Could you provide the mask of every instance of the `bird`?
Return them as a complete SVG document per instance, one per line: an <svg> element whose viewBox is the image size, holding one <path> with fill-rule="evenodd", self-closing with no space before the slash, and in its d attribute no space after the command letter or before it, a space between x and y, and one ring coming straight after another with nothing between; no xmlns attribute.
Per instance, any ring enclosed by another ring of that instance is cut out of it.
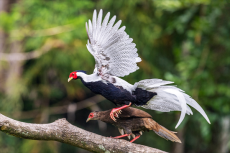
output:
<svg viewBox="0 0 230 153"><path fill-rule="evenodd" d="M120 27L121 23L120 19L115 25L116 16L113 16L109 21L110 12L108 12L102 22L103 11L101 9L98 15L96 10L94 10L92 21L90 19L86 24L86 31L88 36L88 40L86 46L89 52L91 53L95 60L95 67L92 74L88 74L82 70L77 70L70 73L68 81L80 79L82 83L94 93L102 95L108 100L112 102L116 105L120 106L111 110L110 117L115 121L122 109L135 105L141 107L162 112L181 111L181 114L178 122L175 128L177 128L183 120L186 114L194 114L188 105L189 105L199 111L206 120L210 124L209 118L199 104L182 90L173 85L171 85L173 82L160 79L147 79L131 84L121 78L139 69L136 63L141 62L141 58L138 55L136 45L125 31L125 26Z"/></svg>
<svg viewBox="0 0 230 153"><path fill-rule="evenodd" d="M113 138L117 138L128 137L130 140L130 135L134 138L129 142L133 142L137 139L142 135L142 132L149 131L153 131L158 135L163 138L167 140L172 140L170 141L181 143L181 140L173 133L177 133L176 132L170 131L153 120L151 115L146 112L136 108L131 107L127 107L122 110L122 112L116 122L109 117L111 110L101 111L95 111L90 113L86 121L87 122L91 120L100 120L106 123L108 123L112 124L117 127L121 135Z"/></svg>

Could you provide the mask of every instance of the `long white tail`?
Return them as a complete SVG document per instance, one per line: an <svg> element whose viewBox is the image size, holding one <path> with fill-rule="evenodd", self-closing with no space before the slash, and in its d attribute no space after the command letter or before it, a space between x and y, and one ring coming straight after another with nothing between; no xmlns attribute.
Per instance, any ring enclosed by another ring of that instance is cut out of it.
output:
<svg viewBox="0 0 230 153"><path fill-rule="evenodd" d="M188 115L193 114L192 111L188 105L192 106L194 108L202 114L202 115L207 121L210 125L210 122L206 114L199 104L189 96L180 89L174 86L166 85L173 83L173 82L161 80L162 79L146 79L148 80L143 80L134 84L134 88L141 88L148 91L157 93L157 95L152 98L152 99L148 101L147 105L141 106L147 109L150 109L159 111L164 112L177 111L181 111L180 119L179 120L175 128L177 128L183 120L185 116L186 112Z"/></svg>

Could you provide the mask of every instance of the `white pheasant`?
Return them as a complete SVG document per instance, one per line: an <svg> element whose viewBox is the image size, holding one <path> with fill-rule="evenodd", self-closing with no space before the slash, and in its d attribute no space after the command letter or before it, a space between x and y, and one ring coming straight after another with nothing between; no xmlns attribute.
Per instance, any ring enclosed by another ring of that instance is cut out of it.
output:
<svg viewBox="0 0 230 153"><path fill-rule="evenodd" d="M90 53L94 56L96 63L93 74L87 75L85 71L79 70L70 73L68 81L72 80L81 79L82 83L93 92L97 94L100 94L110 101L117 105L123 105L120 107L112 109L110 116L114 121L116 121L115 117L118 117L118 114L121 113L121 109L134 105L143 107L143 108L155 110L163 112L177 111L181 111L181 115L176 127L177 128L183 120L187 112L188 115L193 114L188 104L201 113L208 123L210 122L206 114L199 104L180 89L174 86L168 84L174 83L170 81L164 81L160 79L149 79L138 82L133 85L120 78L133 72L140 68L135 64L142 60L138 56L135 43L132 43L133 39L125 32L125 25L119 29L121 23L121 19L114 25L116 17L114 15L110 21L109 20L110 13L107 13L102 23L102 10L99 11L98 18L96 10L94 10L92 22L90 20L86 24L86 28L89 40L86 46Z"/></svg>

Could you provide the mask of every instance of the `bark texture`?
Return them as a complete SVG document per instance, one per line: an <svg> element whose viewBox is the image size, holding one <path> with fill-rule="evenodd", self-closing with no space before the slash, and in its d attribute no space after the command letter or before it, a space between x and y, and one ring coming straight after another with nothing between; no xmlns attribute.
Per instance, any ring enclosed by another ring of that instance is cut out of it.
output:
<svg viewBox="0 0 230 153"><path fill-rule="evenodd" d="M12 119L0 114L0 129L1 131L14 136L27 139L38 140L50 140L57 141L68 144L85 149L89 151L96 152L101 152L110 153L114 152L119 153L134 153L138 152L139 153L165 153L165 152L157 149L137 144L131 143L125 140L119 139L115 139L107 137L100 136L100 135L89 132L74 126L64 119L59 119L52 123L46 124L33 124L21 122Z"/></svg>

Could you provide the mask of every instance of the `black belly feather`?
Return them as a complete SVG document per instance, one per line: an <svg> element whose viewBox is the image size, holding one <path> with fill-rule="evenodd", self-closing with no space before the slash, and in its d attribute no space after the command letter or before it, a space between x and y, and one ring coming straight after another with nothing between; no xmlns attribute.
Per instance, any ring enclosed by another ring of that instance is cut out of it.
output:
<svg viewBox="0 0 230 153"><path fill-rule="evenodd" d="M81 78L82 83L93 92L96 94L100 94L110 101L114 103L116 105L127 105L131 102L136 105L138 106L145 105L153 96L157 95L157 93L151 92L149 92L140 88L137 88L132 94L127 90L120 86L115 86L111 83L107 82L108 83L103 83L102 81L90 82L86 82L82 79Z"/></svg>
<svg viewBox="0 0 230 153"><path fill-rule="evenodd" d="M155 92L151 92L144 90L140 88L136 88L134 92L133 91L133 95L136 95L136 101L135 103L137 106L144 105L153 97L158 94Z"/></svg>

